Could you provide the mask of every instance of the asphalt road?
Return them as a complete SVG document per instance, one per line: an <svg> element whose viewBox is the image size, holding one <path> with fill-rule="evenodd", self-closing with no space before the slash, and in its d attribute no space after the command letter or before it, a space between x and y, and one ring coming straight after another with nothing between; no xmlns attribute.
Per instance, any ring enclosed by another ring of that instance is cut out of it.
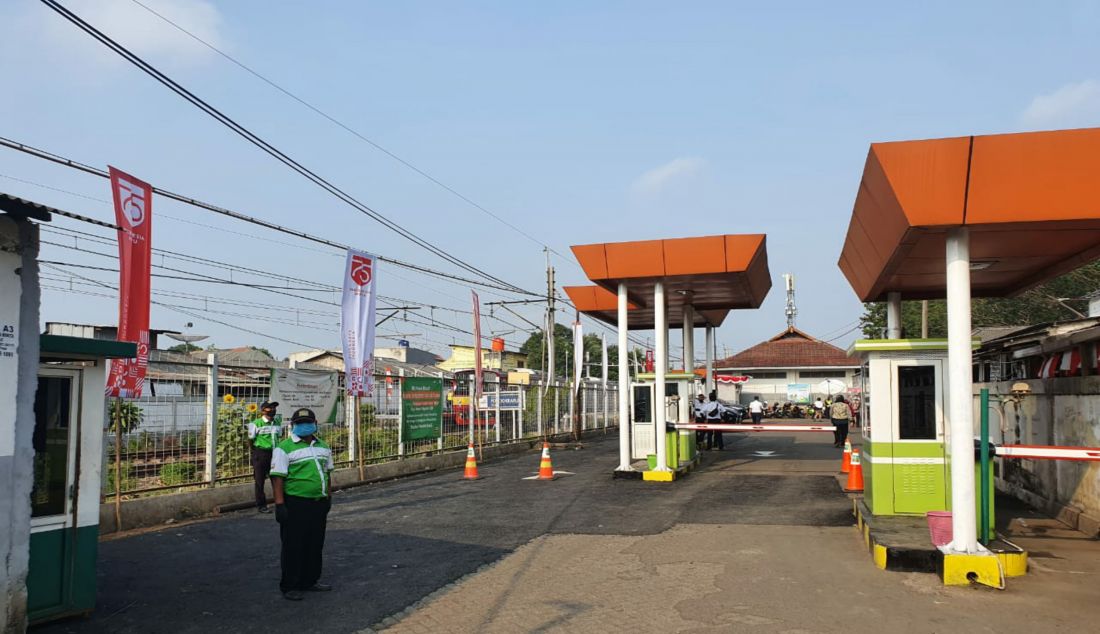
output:
<svg viewBox="0 0 1100 634"><path fill-rule="evenodd" d="M849 503L833 474L841 456L828 437L793 439L789 436L764 434L747 437L729 433L726 452L706 452L701 470L668 486L609 477L617 461L617 440L613 437L587 444L584 449L554 451L554 468L574 473L549 483L522 479L537 472L539 456L534 452L481 464L482 480L462 481L460 471L439 472L338 493L329 521L324 580L337 588L331 593L310 595L301 603L286 602L278 592L278 532L273 517L249 511L100 543L98 607L92 617L41 626L37 632L302 632L306 613L310 631L349 632L371 625L544 534L653 535L680 523L812 526L846 526L852 523Z"/></svg>

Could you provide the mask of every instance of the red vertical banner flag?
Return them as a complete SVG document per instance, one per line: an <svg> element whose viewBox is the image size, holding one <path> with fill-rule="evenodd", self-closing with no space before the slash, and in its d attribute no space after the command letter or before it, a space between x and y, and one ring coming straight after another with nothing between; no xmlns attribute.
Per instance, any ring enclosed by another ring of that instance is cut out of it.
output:
<svg viewBox="0 0 1100 634"><path fill-rule="evenodd" d="M109 167L110 182L118 231L119 261L119 318L117 340L137 343L137 357L133 359L119 359L111 360L106 392L109 397L138 398L142 393L148 363L149 347L152 186L113 167Z"/></svg>
<svg viewBox="0 0 1100 634"><path fill-rule="evenodd" d="M476 292L471 290L472 295L473 309L474 352L475 359L474 363L475 375L475 390L472 396L476 407L480 407L479 403L482 390L482 359L481 336L480 313L480 305L479 298Z"/></svg>

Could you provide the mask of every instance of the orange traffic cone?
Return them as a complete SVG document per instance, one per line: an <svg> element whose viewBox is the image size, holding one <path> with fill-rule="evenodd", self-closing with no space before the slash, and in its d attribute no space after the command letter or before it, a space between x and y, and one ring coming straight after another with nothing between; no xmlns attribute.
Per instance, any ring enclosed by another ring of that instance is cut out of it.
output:
<svg viewBox="0 0 1100 634"><path fill-rule="evenodd" d="M468 447L468 451L465 464L464 479L473 480L479 479L478 471L474 447L473 443L469 443Z"/></svg>
<svg viewBox="0 0 1100 634"><path fill-rule="evenodd" d="M850 471L851 457L852 449L850 441L846 440L845 442L840 473L849 473Z"/></svg>
<svg viewBox="0 0 1100 634"><path fill-rule="evenodd" d="M851 453L850 469L845 489L846 492L862 492L864 488L862 469L860 459L860 449L854 448Z"/></svg>
<svg viewBox="0 0 1100 634"><path fill-rule="evenodd" d="M538 478L540 480L554 480L554 473L549 452L549 444L544 442L540 463Z"/></svg>

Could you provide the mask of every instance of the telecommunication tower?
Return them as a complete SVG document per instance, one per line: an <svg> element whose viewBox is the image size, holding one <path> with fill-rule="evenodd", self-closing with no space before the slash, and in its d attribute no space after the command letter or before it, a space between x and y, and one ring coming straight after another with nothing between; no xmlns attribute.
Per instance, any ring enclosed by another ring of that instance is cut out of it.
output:
<svg viewBox="0 0 1100 634"><path fill-rule="evenodd" d="M788 328L795 328L795 319L798 311L795 302L795 295L794 274L782 274L785 282L787 296L785 312Z"/></svg>

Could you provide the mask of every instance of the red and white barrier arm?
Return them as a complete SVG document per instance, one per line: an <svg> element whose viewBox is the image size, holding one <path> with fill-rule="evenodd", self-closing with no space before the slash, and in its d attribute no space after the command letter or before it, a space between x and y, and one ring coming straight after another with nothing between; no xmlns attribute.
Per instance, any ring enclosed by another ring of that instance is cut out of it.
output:
<svg viewBox="0 0 1100 634"><path fill-rule="evenodd" d="M1100 461L1100 447L1074 447L1019 445L996 446L995 455L1006 458L1033 459L1061 460L1078 461Z"/></svg>
<svg viewBox="0 0 1100 634"><path fill-rule="evenodd" d="M738 432L833 432L835 428L831 425L765 425L739 424L723 423L719 424L703 423L676 424L675 429L682 430Z"/></svg>

